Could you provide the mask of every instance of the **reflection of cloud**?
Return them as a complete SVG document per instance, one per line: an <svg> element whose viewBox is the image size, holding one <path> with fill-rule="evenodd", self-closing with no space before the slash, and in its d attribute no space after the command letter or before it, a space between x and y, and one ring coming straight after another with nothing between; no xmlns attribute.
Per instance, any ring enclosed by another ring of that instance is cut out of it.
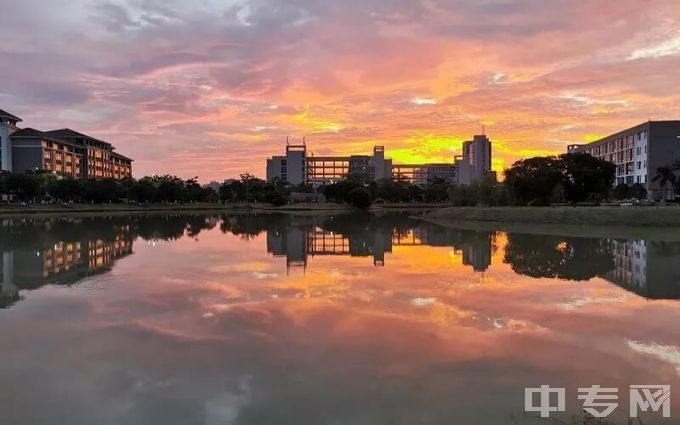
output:
<svg viewBox="0 0 680 425"><path fill-rule="evenodd" d="M410 103L421 106L424 105L435 105L437 104L436 100L427 98L420 98L416 97L416 98L411 99Z"/></svg>
<svg viewBox="0 0 680 425"><path fill-rule="evenodd" d="M253 275L256 279L269 279L276 278L279 276L278 273L270 273L258 272L254 272Z"/></svg>
<svg viewBox="0 0 680 425"><path fill-rule="evenodd" d="M250 377L243 377L240 382L238 391L234 392L226 392L215 397L207 401L205 405L206 413L206 425L225 425L236 424L241 410L252 402L252 387Z"/></svg>
<svg viewBox="0 0 680 425"><path fill-rule="evenodd" d="M677 346L664 345L651 342L643 342L631 340L626 340L627 345L634 351L640 353L649 355L675 366L677 373L680 374L680 350Z"/></svg>
<svg viewBox="0 0 680 425"><path fill-rule="evenodd" d="M418 307L429 306L434 304L437 300L435 297L428 297L424 298L422 297L418 297L411 300L411 304Z"/></svg>
<svg viewBox="0 0 680 425"><path fill-rule="evenodd" d="M575 310L585 306L594 304L617 303L622 303L626 301L626 296L624 295L613 297L596 297L588 296L581 298L576 299L567 302L560 305L561 308L565 310Z"/></svg>
<svg viewBox="0 0 680 425"><path fill-rule="evenodd" d="M500 317L502 318L491 318L489 319L494 330L506 330L510 331L531 330L544 330L546 329L534 323L525 320Z"/></svg>

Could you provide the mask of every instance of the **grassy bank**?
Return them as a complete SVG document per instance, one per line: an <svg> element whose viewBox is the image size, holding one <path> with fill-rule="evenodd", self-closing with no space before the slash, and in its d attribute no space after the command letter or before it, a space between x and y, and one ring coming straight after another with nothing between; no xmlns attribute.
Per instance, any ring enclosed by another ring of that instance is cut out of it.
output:
<svg viewBox="0 0 680 425"><path fill-rule="evenodd" d="M445 227L470 230L503 231L514 233L551 235L566 235L577 237L644 239L663 241L680 241L680 208L672 206L660 207L591 207L583 208L561 207L516 207L494 208L448 208L430 212L421 218L425 220Z"/></svg>
<svg viewBox="0 0 680 425"><path fill-rule="evenodd" d="M487 208L463 207L451 207L433 211L428 214L428 218L461 221L496 222L508 223L541 224L604 226L635 226L664 227L680 227L680 207L672 206L659 206L657 207L507 207L491 207Z"/></svg>
<svg viewBox="0 0 680 425"><path fill-rule="evenodd" d="M315 213L348 212L355 211L354 207L344 204L329 203L323 204L294 204L279 206L261 203L197 203L175 204L135 204L114 203L110 204L32 204L22 205L16 204L0 205L0 216L15 216L19 215L52 214L118 213L159 212L202 212L237 211L264 211L298 213ZM377 204L371 207L371 211L377 212L384 211L432 210L438 208L442 208L443 204L412 204L393 203L395 204Z"/></svg>
<svg viewBox="0 0 680 425"><path fill-rule="evenodd" d="M144 212L193 212L226 211L251 210L257 208L249 204L230 204L208 203L196 203L194 204L146 204L142 205L134 204L40 204L18 205L0 205L0 216L52 215L75 214L129 213Z"/></svg>
<svg viewBox="0 0 680 425"><path fill-rule="evenodd" d="M650 240L658 241L680 242L680 227L636 226L623 226L619 225L595 226L568 224L524 223L512 222L461 220L442 218L435 218L425 215L417 218L445 227L453 229L494 232L499 231L510 233L562 236L619 239Z"/></svg>

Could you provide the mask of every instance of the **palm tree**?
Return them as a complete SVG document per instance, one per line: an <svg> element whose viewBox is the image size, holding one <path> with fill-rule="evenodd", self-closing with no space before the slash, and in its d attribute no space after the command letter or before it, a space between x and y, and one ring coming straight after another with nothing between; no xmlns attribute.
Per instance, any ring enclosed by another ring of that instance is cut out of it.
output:
<svg viewBox="0 0 680 425"><path fill-rule="evenodd" d="M675 174L675 170L673 166L663 166L657 168L657 173L652 180L654 182L659 182L659 186L664 190L664 196L663 201L666 201L667 195L666 186L670 184L672 193L673 192L677 181L677 177Z"/></svg>

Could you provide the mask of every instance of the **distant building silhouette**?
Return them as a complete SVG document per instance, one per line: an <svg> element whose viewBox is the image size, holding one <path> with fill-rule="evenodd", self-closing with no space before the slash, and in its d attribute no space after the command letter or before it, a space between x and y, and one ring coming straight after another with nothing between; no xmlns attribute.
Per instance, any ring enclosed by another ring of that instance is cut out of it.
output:
<svg viewBox="0 0 680 425"><path fill-rule="evenodd" d="M365 181L376 181L386 179L401 180L420 185L426 184L430 179L437 178L454 183L467 184L491 176L491 141L484 135L475 135L473 140L464 142L462 156L454 157L451 163L396 164L390 159L385 157L385 146L375 146L372 155L327 156L315 156L308 153L306 143L294 144L287 143L285 155L267 158L266 177L269 182L277 178L295 185L304 183L316 186L333 183L350 177Z"/></svg>

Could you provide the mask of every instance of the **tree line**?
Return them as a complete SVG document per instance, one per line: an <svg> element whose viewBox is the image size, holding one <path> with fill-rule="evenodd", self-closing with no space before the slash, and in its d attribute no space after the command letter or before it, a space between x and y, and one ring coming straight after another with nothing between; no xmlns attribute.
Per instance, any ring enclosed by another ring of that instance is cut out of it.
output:
<svg viewBox="0 0 680 425"><path fill-rule="evenodd" d="M138 180L134 179L115 180L111 179L93 179L83 180L60 176L47 172L25 173L27 174L4 172L0 174L0 194L8 195L21 202L36 202L47 201L89 203L114 203L128 201L143 203L160 202L218 202L218 196L214 189L201 186L196 178L184 179L169 175L144 177Z"/></svg>
<svg viewBox="0 0 680 425"><path fill-rule="evenodd" d="M504 172L505 180L501 183L491 179L483 179L468 185L458 185L439 178L432 178L424 185L416 185L404 179L372 181L351 176L335 183L314 187L304 184L294 185L276 178L271 181L266 181L245 173L238 179L225 181L217 190L199 185L198 178L184 179L171 175L155 176L117 181L112 179L80 180L39 172L26 174L0 173L0 192L23 202L37 202L43 200L62 202L104 203L125 201L142 203L211 202L233 203L238 202L252 202L282 205L288 203L292 192L322 193L329 202L344 203L364 208L376 203L447 203L457 206L499 206L546 205L561 203L599 202L608 199L647 198L643 185L613 187L616 165L585 154L563 154L563 155L528 158L516 162ZM662 182L680 187L672 169Z"/></svg>

